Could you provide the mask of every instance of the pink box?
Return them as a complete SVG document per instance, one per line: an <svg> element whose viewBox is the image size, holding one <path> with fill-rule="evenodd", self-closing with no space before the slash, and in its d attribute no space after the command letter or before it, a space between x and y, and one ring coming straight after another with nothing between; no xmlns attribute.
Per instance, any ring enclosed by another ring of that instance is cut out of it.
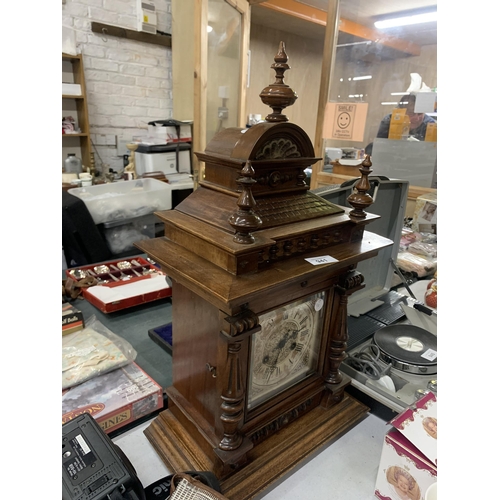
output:
<svg viewBox="0 0 500 500"><path fill-rule="evenodd" d="M435 395L430 392L389 422L393 427L387 433L385 437L377 476L375 493L376 497L382 500L424 500L427 491L437 482L437 400Z"/></svg>

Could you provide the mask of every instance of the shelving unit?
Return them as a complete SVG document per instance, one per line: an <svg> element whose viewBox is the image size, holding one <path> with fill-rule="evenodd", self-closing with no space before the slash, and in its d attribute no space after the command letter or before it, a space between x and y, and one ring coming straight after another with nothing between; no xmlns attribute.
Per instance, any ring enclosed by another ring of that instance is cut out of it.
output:
<svg viewBox="0 0 500 500"><path fill-rule="evenodd" d="M62 134L62 162L66 158L68 153L74 153L81 158L85 170L89 170L90 166L90 161L91 145L85 83L82 55L71 55L62 53L62 79L63 83L70 83L79 84L81 88L81 95L77 96L71 95L62 95L62 116L73 116L81 132L76 134Z"/></svg>

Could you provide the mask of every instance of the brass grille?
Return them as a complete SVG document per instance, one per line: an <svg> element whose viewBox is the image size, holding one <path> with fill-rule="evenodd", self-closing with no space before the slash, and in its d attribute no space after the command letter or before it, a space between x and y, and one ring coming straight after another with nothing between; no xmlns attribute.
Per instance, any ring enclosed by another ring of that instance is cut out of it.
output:
<svg viewBox="0 0 500 500"><path fill-rule="evenodd" d="M254 211L262 220L263 224L261 228L271 227L288 223L295 222L312 218L343 213L343 209L312 193L307 192L302 195L286 195L257 199Z"/></svg>

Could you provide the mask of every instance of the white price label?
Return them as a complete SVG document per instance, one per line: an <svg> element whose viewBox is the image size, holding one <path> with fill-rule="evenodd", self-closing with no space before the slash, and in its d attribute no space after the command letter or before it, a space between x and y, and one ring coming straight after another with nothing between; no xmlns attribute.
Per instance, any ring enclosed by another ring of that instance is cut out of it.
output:
<svg viewBox="0 0 500 500"><path fill-rule="evenodd" d="M80 446L84 454L86 454L90 452L91 451L89 446L87 444L83 437L80 434L76 436L76 440Z"/></svg>
<svg viewBox="0 0 500 500"><path fill-rule="evenodd" d="M333 263L338 262L338 260L328 255L324 255L326 256L322 256L311 258L304 259L313 265L319 265L329 263Z"/></svg>
<svg viewBox="0 0 500 500"><path fill-rule="evenodd" d="M422 356L424 358L430 361L435 361L433 360L437 359L437 351L436 351L432 349L429 349L423 353Z"/></svg>
<svg viewBox="0 0 500 500"><path fill-rule="evenodd" d="M319 298L315 301L314 306L315 311L320 311L323 307L324 303L323 299Z"/></svg>

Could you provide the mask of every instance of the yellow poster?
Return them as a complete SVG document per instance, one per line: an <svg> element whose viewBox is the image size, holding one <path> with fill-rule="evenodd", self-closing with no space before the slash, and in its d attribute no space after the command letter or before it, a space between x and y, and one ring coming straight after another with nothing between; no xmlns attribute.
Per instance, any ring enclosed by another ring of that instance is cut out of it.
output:
<svg viewBox="0 0 500 500"><path fill-rule="evenodd" d="M327 104L323 129L323 138L328 139L339 139L349 141L363 141L368 107L368 103L330 103Z"/></svg>

